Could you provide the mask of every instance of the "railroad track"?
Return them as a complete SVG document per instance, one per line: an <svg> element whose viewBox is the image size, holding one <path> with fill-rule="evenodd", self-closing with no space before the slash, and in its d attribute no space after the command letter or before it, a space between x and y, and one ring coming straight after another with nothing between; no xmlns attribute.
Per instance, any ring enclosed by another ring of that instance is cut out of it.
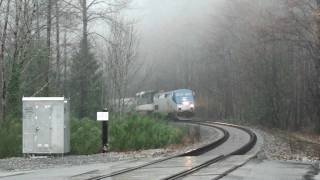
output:
<svg viewBox="0 0 320 180"><path fill-rule="evenodd" d="M230 124L207 122L185 120L181 120L177 122L196 124L213 128L221 132L223 136L208 144L198 148L173 156L157 160L137 166L128 168L108 174L82 174L79 176L75 176L70 179L98 180L103 179L164 179L166 180L181 179L189 176L213 165L225 161L230 157L238 155L243 155L252 149L256 142L257 138L255 134L250 130L243 127ZM231 168L215 177L215 179L218 179L233 171L237 167L231 167Z"/></svg>
<svg viewBox="0 0 320 180"><path fill-rule="evenodd" d="M230 124L222 123L208 123L209 126L213 124L217 127L220 127L215 125L226 126L237 128L247 133L250 137L248 142L237 148L228 153L223 153L220 155L216 157L212 158L201 164L190 169L174 174L168 177L164 178L166 180L170 180L181 179L193 173L211 165L217 162L222 161L228 158L233 155L243 155L250 151L256 143L257 139L256 135L250 130L241 126L234 125ZM234 170L235 170L235 168L231 168L231 169L215 178L213 179L219 179L226 175Z"/></svg>

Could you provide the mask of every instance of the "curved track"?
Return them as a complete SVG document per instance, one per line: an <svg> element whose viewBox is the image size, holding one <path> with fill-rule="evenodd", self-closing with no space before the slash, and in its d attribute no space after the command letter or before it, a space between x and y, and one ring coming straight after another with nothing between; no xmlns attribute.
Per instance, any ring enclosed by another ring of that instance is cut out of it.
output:
<svg viewBox="0 0 320 180"><path fill-rule="evenodd" d="M252 149L256 142L257 138L255 134L251 131L250 130L240 126L230 124L220 123L211 123L207 122L209 123L201 123L204 124L213 125L213 124L217 127L218 127L222 128L228 132L229 132L229 137L227 141L220 146L217 147L211 150L206 152L205 155L211 157L209 156L215 157L213 158L208 158L208 161L204 162L199 165L185 171L177 173L165 178L163 178L167 180L180 179L202 169L215 163L223 160L233 155L243 155L245 154Z"/></svg>
<svg viewBox="0 0 320 180"><path fill-rule="evenodd" d="M82 179L98 180L103 179L169 179L179 179L187 176L213 164L224 160L233 155L242 155L248 152L256 143L256 135L251 131L243 127L229 124L194 121L187 121L183 120L178 122L197 124L214 128L223 133L223 136L206 145L178 155L165 158L154 161L141 165L114 172L110 174L100 175L88 178L79 178Z"/></svg>

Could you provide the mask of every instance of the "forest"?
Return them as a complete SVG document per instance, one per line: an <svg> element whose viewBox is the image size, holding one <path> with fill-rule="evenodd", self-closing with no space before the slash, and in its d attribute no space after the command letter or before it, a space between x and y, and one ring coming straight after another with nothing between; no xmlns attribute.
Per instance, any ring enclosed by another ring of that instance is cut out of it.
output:
<svg viewBox="0 0 320 180"><path fill-rule="evenodd" d="M202 20L202 26L182 25L177 33L167 32L165 28L161 28L162 34L154 34L159 31L149 31L148 41L150 46L146 43L146 35L141 31L140 19L128 11L135 8L134 0L49 0L45 1L35 0L0 0L0 123L15 118L21 118L21 100L23 96L65 96L71 100L72 116L79 118L88 117L94 118L96 111L109 106L115 101L134 96L136 92L147 90L170 90L178 88L190 88L196 92L197 106L197 116L218 120L230 119L249 122L266 126L297 131L304 130L320 132L320 0L219 0L219 4L208 6L207 18ZM190 10L196 2L187 5ZM160 39L175 39L171 42ZM186 13L183 8L178 13Z"/></svg>
<svg viewBox="0 0 320 180"><path fill-rule="evenodd" d="M34 0L1 0L0 4L1 24L0 22L1 34L0 65L1 69L0 87L1 97L0 119L3 121L12 117L21 117L21 98L30 96L34 97L43 96L64 96L72 101L72 112L75 117L94 117L97 110L101 110L105 102L104 94L107 81L112 78L112 91L117 92L122 96L126 87L126 79L129 75L128 67L133 63L135 56L136 37L133 23L121 16L120 12L128 6L129 1L101 1L95 0L91 1L53 0L44 1ZM96 22L101 22L106 35L92 32L90 27L94 27ZM108 53L98 55L99 51ZM97 41L102 42L98 46ZM107 80L106 76L111 77Z"/></svg>

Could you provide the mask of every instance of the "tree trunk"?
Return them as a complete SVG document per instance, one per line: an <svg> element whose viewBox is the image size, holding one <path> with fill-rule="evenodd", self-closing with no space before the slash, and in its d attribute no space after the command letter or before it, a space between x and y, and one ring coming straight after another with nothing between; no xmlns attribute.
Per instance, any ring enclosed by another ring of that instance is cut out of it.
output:
<svg viewBox="0 0 320 180"><path fill-rule="evenodd" d="M9 18L10 2L12 0L8 0L6 10L4 25L1 38L0 57L0 98L0 122L4 120L6 115L5 111L6 109L6 87L5 70L5 66L4 57L5 47L7 36L8 18Z"/></svg>
<svg viewBox="0 0 320 180"><path fill-rule="evenodd" d="M56 20L56 81L57 95L59 95L61 94L60 77L61 72L60 71L60 61L61 57L60 50L60 18L59 20L60 15L59 4L59 0L56 0L55 2Z"/></svg>
<svg viewBox="0 0 320 180"><path fill-rule="evenodd" d="M316 21L317 33L317 37L316 48L318 55L317 53L316 58L314 58L315 69L317 74L316 81L315 99L314 104L315 102L315 107L318 121L317 125L317 130L320 131L320 53L319 55L320 47L320 13L319 15L320 9L320 0L318 0L316 1L317 5Z"/></svg>
<svg viewBox="0 0 320 180"><path fill-rule="evenodd" d="M88 41L87 36L88 38L87 27L88 22L87 11L87 0L83 0L82 5L82 11L84 12L82 12L83 34L83 40L82 44L85 52L84 53L85 57L87 55L88 45Z"/></svg>
<svg viewBox="0 0 320 180"><path fill-rule="evenodd" d="M66 98L67 95L67 90L66 86L67 76L67 41L66 34L67 36L67 32L65 29L64 33L64 37L63 50L64 69L63 78L64 78L63 83L63 93Z"/></svg>
<svg viewBox="0 0 320 180"><path fill-rule="evenodd" d="M46 86L44 91L45 95L45 96L49 96L49 89L50 85L49 78L51 55L51 18L52 0L48 0L47 9L47 38L46 42L47 52L46 72L46 80L45 78Z"/></svg>
<svg viewBox="0 0 320 180"><path fill-rule="evenodd" d="M83 27L82 32L83 30L83 35L81 45L81 52L83 60L82 62L83 64L84 65L88 57L88 39L87 26L88 22L87 11L87 0L82 0L82 19ZM84 72L80 72L81 79L80 80L80 117L83 117L85 114L85 103L87 95L86 85L87 87L86 80L86 74L85 76Z"/></svg>
<svg viewBox="0 0 320 180"><path fill-rule="evenodd" d="M40 40L41 37L40 32L41 31L40 26L40 16L41 16L40 12L39 1L36 1L36 30L37 44L39 49L41 45L40 44L41 41Z"/></svg>

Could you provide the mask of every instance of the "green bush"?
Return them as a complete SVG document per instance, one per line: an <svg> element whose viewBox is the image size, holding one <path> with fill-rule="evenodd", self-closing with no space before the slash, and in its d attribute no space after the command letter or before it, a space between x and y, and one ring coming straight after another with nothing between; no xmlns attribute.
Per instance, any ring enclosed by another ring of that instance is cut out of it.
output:
<svg viewBox="0 0 320 180"><path fill-rule="evenodd" d="M181 142L185 133L182 129L177 128L170 125L168 123L163 117L159 116L150 116L133 115L120 119L110 120L110 136L109 141L110 149L116 151L137 150L155 148L159 148L164 147L170 144L176 144Z"/></svg>
<svg viewBox="0 0 320 180"><path fill-rule="evenodd" d="M181 143L185 132L181 129L169 125L167 120L166 120L161 116L152 116L130 115L122 118L110 117L109 126L109 146L112 151L121 151L136 150L165 147L166 145ZM81 120L73 119L71 123L71 154L91 154L98 153L101 149L101 123L86 118Z"/></svg>
<svg viewBox="0 0 320 180"><path fill-rule="evenodd" d="M168 145L181 143L183 137L186 133L186 131L176 127L170 126L165 118L159 115L147 116L138 115L134 114L135 115L129 115L122 118L110 117L109 126L109 146L112 151L120 151L137 150L164 147ZM93 154L98 153L101 149L101 122L87 118L79 119L71 118L71 154ZM0 129L0 158L17 156L21 156L22 152L22 121L13 118L2 123Z"/></svg>
<svg viewBox="0 0 320 180"><path fill-rule="evenodd" d="M0 130L0 158L3 158L15 156L20 156L22 153L22 124L21 120L15 119L11 119L10 121L8 120L1 123Z"/></svg>
<svg viewBox="0 0 320 180"><path fill-rule="evenodd" d="M142 150L141 149L159 148L167 146L171 144L176 144L181 143L183 137L187 132L183 130L169 125L167 120L160 116L144 116L135 114L133 115L129 115L122 118L110 117L109 126L109 144L110 150L115 151ZM101 123L96 121L85 118L80 120L74 119L71 122L71 154L91 154L98 153L101 149Z"/></svg>
<svg viewBox="0 0 320 180"><path fill-rule="evenodd" d="M74 154L93 154L98 152L101 148L101 126L99 122L86 118L82 118L84 119L72 119L71 122L71 153Z"/></svg>

